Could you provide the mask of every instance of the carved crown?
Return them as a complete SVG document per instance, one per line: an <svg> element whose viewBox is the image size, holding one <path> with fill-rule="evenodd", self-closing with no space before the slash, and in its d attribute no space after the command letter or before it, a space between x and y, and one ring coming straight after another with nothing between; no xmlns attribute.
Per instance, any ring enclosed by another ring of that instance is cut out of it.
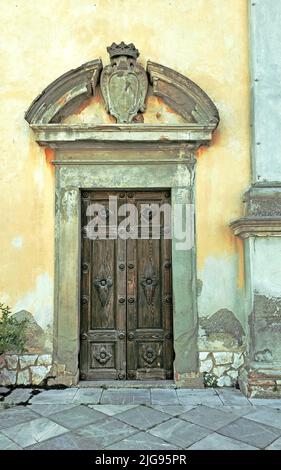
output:
<svg viewBox="0 0 281 470"><path fill-rule="evenodd" d="M106 48L111 58L119 56L128 56L136 59L140 56L138 49L137 50L133 43L127 44L129 45L126 44L122 41L120 44L112 43L112 45Z"/></svg>

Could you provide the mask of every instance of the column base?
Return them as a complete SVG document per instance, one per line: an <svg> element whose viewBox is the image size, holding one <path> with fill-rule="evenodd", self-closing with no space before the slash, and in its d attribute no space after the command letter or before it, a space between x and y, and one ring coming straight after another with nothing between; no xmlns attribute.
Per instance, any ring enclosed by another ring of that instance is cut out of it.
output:
<svg viewBox="0 0 281 470"><path fill-rule="evenodd" d="M281 364L264 364L253 362L241 370L238 381L241 390L248 398L281 398Z"/></svg>

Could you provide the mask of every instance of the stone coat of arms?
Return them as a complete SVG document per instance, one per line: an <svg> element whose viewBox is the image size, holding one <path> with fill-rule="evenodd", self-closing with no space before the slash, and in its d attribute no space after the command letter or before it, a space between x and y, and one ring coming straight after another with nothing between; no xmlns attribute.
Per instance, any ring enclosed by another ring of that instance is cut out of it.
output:
<svg viewBox="0 0 281 470"><path fill-rule="evenodd" d="M114 43L106 49L109 53L111 63L103 69L101 76L101 91L106 104L107 112L116 117L118 123L130 123L139 112L144 112L145 108L145 102L148 86L147 74L142 66L136 63L139 52L133 44L126 45L123 41L118 45Z"/></svg>

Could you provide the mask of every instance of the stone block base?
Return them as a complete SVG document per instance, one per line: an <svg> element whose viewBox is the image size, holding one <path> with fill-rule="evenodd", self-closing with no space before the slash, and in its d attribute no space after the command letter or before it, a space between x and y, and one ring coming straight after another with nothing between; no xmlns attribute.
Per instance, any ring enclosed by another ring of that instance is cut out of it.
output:
<svg viewBox="0 0 281 470"><path fill-rule="evenodd" d="M177 388L185 388L194 389L198 388L200 389L204 388L204 385L203 374L199 373L185 373L181 374L176 372L174 378L175 384Z"/></svg>
<svg viewBox="0 0 281 470"><path fill-rule="evenodd" d="M239 377L239 385L241 390L247 397L252 398L281 398L281 364L279 367L275 367L271 366L267 368L263 366L255 364L252 364L242 370L241 371Z"/></svg>

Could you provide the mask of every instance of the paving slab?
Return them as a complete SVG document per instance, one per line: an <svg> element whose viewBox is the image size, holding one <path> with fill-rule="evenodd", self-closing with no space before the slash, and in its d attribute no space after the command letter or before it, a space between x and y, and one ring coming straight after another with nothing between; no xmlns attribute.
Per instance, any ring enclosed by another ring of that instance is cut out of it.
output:
<svg viewBox="0 0 281 470"><path fill-rule="evenodd" d="M151 401L152 405L177 405L179 404L179 400L177 395L176 390L168 389L151 389Z"/></svg>
<svg viewBox="0 0 281 470"><path fill-rule="evenodd" d="M150 405L150 407L157 410L168 414L172 416L179 416L183 413L185 413L185 412L195 408L195 405L185 405L187 406L181 405L165 405L167 406L161 405Z"/></svg>
<svg viewBox="0 0 281 470"><path fill-rule="evenodd" d="M53 404L36 404L28 405L27 408L32 411L39 414L39 415L48 417L49 415L53 414L73 408L77 406L77 404L71 403L69 404L57 404L59 405Z"/></svg>
<svg viewBox="0 0 281 470"><path fill-rule="evenodd" d="M167 450L177 450L180 448L175 445L166 442L161 439L151 435L144 432L140 432L113 444L105 448L108 450Z"/></svg>
<svg viewBox="0 0 281 470"><path fill-rule="evenodd" d="M262 449L266 447L270 444L275 440L281 436L281 430L273 427L269 426L250 420L246 418L238 418L237 420L219 429L218 433L228 437L244 442L248 444Z"/></svg>
<svg viewBox="0 0 281 470"><path fill-rule="evenodd" d="M68 431L67 429L50 420L47 418L42 417L36 419L7 428L3 429L2 433L22 447L25 448L34 444L48 439L64 433Z"/></svg>
<svg viewBox="0 0 281 470"><path fill-rule="evenodd" d="M0 386L0 395L2 395L7 394L10 390L9 388L2 386Z"/></svg>
<svg viewBox="0 0 281 470"><path fill-rule="evenodd" d="M266 446L266 450L281 450L281 438L278 439L273 442L267 447Z"/></svg>
<svg viewBox="0 0 281 470"><path fill-rule="evenodd" d="M255 447L228 437L215 433L211 434L189 447L188 450L260 450Z"/></svg>
<svg viewBox="0 0 281 470"><path fill-rule="evenodd" d="M214 431L231 422L237 420L237 415L231 413L227 413L219 409L209 408L209 407L201 405L197 407L180 415L180 418L192 423L202 426Z"/></svg>
<svg viewBox="0 0 281 470"><path fill-rule="evenodd" d="M264 407L255 407L255 410L247 414L247 419L266 424L273 427L281 429L281 411L277 409L275 409Z"/></svg>
<svg viewBox="0 0 281 470"><path fill-rule="evenodd" d="M83 389L78 389L78 390L73 399L73 402L79 404L95 404L99 403L103 390L104 389L98 388L91 388L87 389L81 388Z"/></svg>
<svg viewBox="0 0 281 470"><path fill-rule="evenodd" d="M257 406L263 406L270 407L274 408L281 409L281 399L260 398L249 398L249 401L252 405Z"/></svg>
<svg viewBox="0 0 281 470"><path fill-rule="evenodd" d="M78 389L76 388L67 388L69 389L59 390L50 390L44 391L33 397L30 401L31 404L67 404L72 403Z"/></svg>
<svg viewBox="0 0 281 470"><path fill-rule="evenodd" d="M73 430L89 424L96 423L101 420L104 420L104 414L92 409L82 405L75 406L76 407L61 411L57 413L49 415L49 419L55 422L68 429Z"/></svg>
<svg viewBox="0 0 281 470"><path fill-rule="evenodd" d="M22 448L15 443L6 436L1 433L0 434L0 450L22 450Z"/></svg>
<svg viewBox="0 0 281 470"><path fill-rule="evenodd" d="M121 413L130 409L132 409L140 405L88 405L89 408L94 409L109 416L113 416L119 413Z"/></svg>
<svg viewBox="0 0 281 470"><path fill-rule="evenodd" d="M219 389L218 387L217 392L224 405L228 405L230 406L232 405L249 406L250 404L249 400L242 394L240 390L238 390L231 388L227 388Z"/></svg>
<svg viewBox="0 0 281 470"><path fill-rule="evenodd" d="M126 411L115 416L117 419L130 425L138 428L142 430L146 430L171 418L171 416L167 414L153 409L149 407L143 406L138 406L138 407Z"/></svg>
<svg viewBox="0 0 281 470"><path fill-rule="evenodd" d="M113 418L107 416L103 422L99 422L98 425L94 424L89 425L79 429L75 432L79 435L85 438L92 439L93 443L100 448L104 448L114 443L122 440L139 431L135 428Z"/></svg>
<svg viewBox="0 0 281 470"><path fill-rule="evenodd" d="M36 444L26 448L29 450L98 450L101 448L95 444L92 439L85 438L73 432L68 432L68 433L49 439L41 443Z"/></svg>
<svg viewBox="0 0 281 470"><path fill-rule="evenodd" d="M17 388L12 391L9 395L4 398L4 403L17 405L22 403L26 403L31 398L33 390L32 389L22 388Z"/></svg>
<svg viewBox="0 0 281 470"><path fill-rule="evenodd" d="M171 419L155 427L148 431L151 434L162 439L163 440L180 447L185 449L195 442L207 436L211 432L207 429L187 422L177 418L171 418Z"/></svg>
<svg viewBox="0 0 281 470"><path fill-rule="evenodd" d="M232 413L236 415L237 417L249 415L248 414L257 408L252 405L241 405L243 406L236 405L230 406L226 405L224 406L215 407L211 406L211 407L219 410L226 413Z"/></svg>
<svg viewBox="0 0 281 470"><path fill-rule="evenodd" d="M183 389L177 389L177 393L180 404L185 405L203 405L203 404L211 406L222 406L223 404L218 395L214 389L193 390Z"/></svg>
<svg viewBox="0 0 281 470"><path fill-rule="evenodd" d="M26 422L27 422L36 418L38 418L38 415L34 412L30 410L26 407L20 406L22 407L18 407L6 409L0 411L0 430Z"/></svg>
<svg viewBox="0 0 281 470"><path fill-rule="evenodd" d="M151 400L150 389L112 389L110 390L105 390L102 395L100 402L102 404L119 404L117 405L126 404L124 405L133 404L150 404Z"/></svg>

